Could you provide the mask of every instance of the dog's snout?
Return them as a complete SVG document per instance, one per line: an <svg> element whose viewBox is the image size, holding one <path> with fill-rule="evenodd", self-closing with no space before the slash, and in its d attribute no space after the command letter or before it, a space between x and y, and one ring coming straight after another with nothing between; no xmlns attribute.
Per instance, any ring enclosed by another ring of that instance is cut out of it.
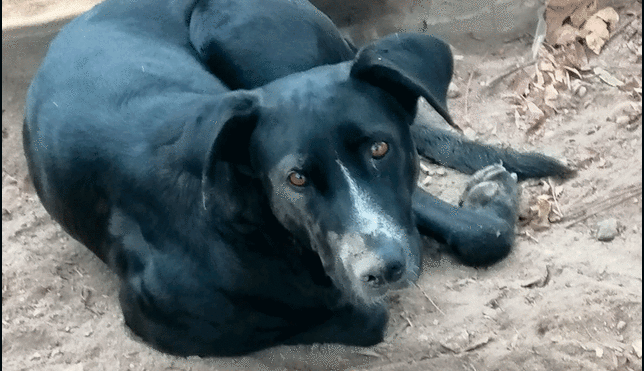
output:
<svg viewBox="0 0 644 371"><path fill-rule="evenodd" d="M394 259L395 260L382 261L377 264L373 264L369 266L361 273L360 278L365 285L373 288L377 288L387 284L391 284L400 280L404 273L405 269L405 265L402 260Z"/></svg>

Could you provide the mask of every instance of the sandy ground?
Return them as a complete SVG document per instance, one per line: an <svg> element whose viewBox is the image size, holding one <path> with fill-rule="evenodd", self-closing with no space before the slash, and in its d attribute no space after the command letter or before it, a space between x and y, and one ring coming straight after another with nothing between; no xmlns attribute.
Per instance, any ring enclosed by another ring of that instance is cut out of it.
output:
<svg viewBox="0 0 644 371"><path fill-rule="evenodd" d="M239 358L177 358L156 352L133 337L124 325L117 299L118 280L95 256L63 232L44 211L28 181L21 140L21 125L26 89L56 29L55 25L3 32L2 53L2 361L3 370L70 370L74 371L115 370L338 370L362 368L374 370L641 370L642 308L642 136L641 93L608 85L594 75L586 75L581 83L586 94L560 93L558 111L529 136L515 123L513 106L506 96L513 78L502 81L495 89L484 89L484 82L509 70L529 53L530 39L518 39L481 53L456 49L455 82L461 93L449 102L453 115L470 136L486 141L508 144L521 149L538 149L570 160L580 168L578 176L554 187L564 220L541 228L521 226L515 250L506 260L488 269L478 270L462 266L429 247L424 271L416 287L391 294L391 325L385 342L370 349L355 349L336 346L282 347ZM589 58L591 66L603 68L622 81L635 78L641 90L641 2L626 2L616 7L621 17L619 25L629 25L610 41L601 55ZM32 25L38 19L64 19L54 1L3 1L3 20ZM455 201L462 190L465 176L431 166L421 180L437 195ZM544 180L522 183L525 208L534 204L539 196L551 192ZM617 237L608 243L596 239L597 222L610 218L618 220ZM579 210L585 210L590 217L569 226ZM640 48L638 53L625 45L629 41Z"/></svg>

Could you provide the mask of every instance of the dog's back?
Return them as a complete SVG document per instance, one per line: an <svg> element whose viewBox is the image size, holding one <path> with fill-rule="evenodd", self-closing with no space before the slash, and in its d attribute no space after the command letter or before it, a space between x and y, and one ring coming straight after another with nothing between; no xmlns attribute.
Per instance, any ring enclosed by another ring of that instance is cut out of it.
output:
<svg viewBox="0 0 644 371"><path fill-rule="evenodd" d="M185 129L183 125L217 105L218 96L233 89L257 87L275 79L323 64L337 63L353 57L352 51L330 21L306 1L285 2L277 0L237 2L211 0L174 2L143 0L135 2L116 0L102 3L73 21L55 38L28 92L23 136L28 164L37 192L47 210L58 219L70 234L91 248L100 258L105 259L102 244L109 205L107 193L115 189L126 189L141 181L141 169L152 166L167 167L173 159L154 152L160 147L179 138ZM150 183L159 185L156 179L149 179ZM281 20L270 24L269 19Z"/></svg>

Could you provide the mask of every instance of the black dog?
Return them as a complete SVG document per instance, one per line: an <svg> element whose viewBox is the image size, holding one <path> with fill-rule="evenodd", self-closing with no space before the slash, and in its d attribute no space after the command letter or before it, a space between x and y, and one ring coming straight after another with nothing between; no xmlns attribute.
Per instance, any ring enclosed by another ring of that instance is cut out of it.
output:
<svg viewBox="0 0 644 371"><path fill-rule="evenodd" d="M569 174L570 170L555 160L536 154L521 154L466 141L457 135L413 124L418 98L423 97L450 123L444 96L453 71L449 47L435 38L417 34L392 35L355 52L326 17L305 1L198 1L108 0L70 23L54 41L28 93L23 143L34 185L46 209L75 238L82 242L119 274L122 282L120 301L127 325L145 340L163 351L178 354L238 354L281 343L336 342L367 346L381 341L387 317L381 297L387 290L415 280L419 274L420 232L447 243L466 264L489 265L504 257L511 248L516 210L516 178ZM459 208L446 203L416 188L418 159L415 145L421 154L459 170L476 173Z"/></svg>

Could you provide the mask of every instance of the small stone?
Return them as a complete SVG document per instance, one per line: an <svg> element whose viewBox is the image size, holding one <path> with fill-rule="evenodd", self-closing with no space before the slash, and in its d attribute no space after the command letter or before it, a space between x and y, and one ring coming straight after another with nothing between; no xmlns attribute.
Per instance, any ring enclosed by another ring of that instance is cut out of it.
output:
<svg viewBox="0 0 644 371"><path fill-rule="evenodd" d="M454 82L451 82L448 87L447 97L451 99L460 97L461 95L460 89L458 87Z"/></svg>
<svg viewBox="0 0 644 371"><path fill-rule="evenodd" d="M595 348L595 353L597 358L602 358L603 356L603 348L599 347Z"/></svg>
<svg viewBox="0 0 644 371"><path fill-rule="evenodd" d="M596 236L597 240L605 242L613 240L618 234L618 224L616 218L611 218L603 220L597 223L597 231Z"/></svg>
<svg viewBox="0 0 644 371"><path fill-rule="evenodd" d="M467 137L471 139L474 139L476 136L476 132L472 129L468 127L469 128L464 129L463 134Z"/></svg>
<svg viewBox="0 0 644 371"><path fill-rule="evenodd" d="M626 323L623 321L619 321L616 326L616 328L618 331L622 331L626 326Z"/></svg>
<svg viewBox="0 0 644 371"><path fill-rule="evenodd" d="M622 126L627 125L630 121L630 117L625 115L621 115L623 116L619 116L615 119L615 123L619 126Z"/></svg>
<svg viewBox="0 0 644 371"><path fill-rule="evenodd" d="M585 96L587 92L587 88L583 86L581 86L577 89L576 93L579 97L583 97Z"/></svg>

